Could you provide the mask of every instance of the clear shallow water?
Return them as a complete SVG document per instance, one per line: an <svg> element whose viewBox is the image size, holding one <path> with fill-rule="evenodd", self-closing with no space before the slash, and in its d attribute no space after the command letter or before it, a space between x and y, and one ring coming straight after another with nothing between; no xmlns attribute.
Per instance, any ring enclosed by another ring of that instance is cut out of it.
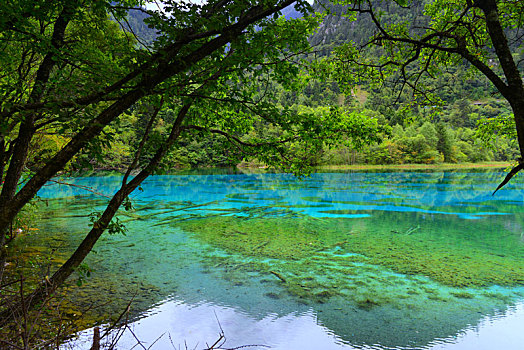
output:
<svg viewBox="0 0 524 350"><path fill-rule="evenodd" d="M505 175L501 173L357 173L317 174L300 182L290 175L275 174L259 175L154 176L133 197L135 210L121 215L129 230L127 236L104 236L88 260L95 273L74 300L80 305L90 305L95 289L97 297L115 300L117 305L104 311L115 315L134 293L134 332L151 342L167 331L175 344L213 343L219 331L217 317L226 334L228 347L251 344L264 344L276 349L522 349L524 334L518 328L524 324L524 287L523 206L524 182L516 180L492 197L491 192ZM51 185L38 194L50 203L41 220L39 238L44 248L65 251L85 234L89 221L85 216L89 212L102 209L105 200L77 188ZM119 177L87 177L66 180L96 188L98 192L111 194L120 181ZM172 348L166 334L155 348ZM122 348L132 347L132 335L122 338Z"/></svg>

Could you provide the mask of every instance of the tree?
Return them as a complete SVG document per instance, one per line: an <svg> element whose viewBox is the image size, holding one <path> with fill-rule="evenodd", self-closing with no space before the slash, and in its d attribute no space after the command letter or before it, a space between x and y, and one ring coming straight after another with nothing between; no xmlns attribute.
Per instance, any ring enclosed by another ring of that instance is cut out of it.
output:
<svg viewBox="0 0 524 350"><path fill-rule="evenodd" d="M512 109L521 156L518 160L519 163L509 175L508 182L513 174L524 168L524 88L521 71L521 55L523 43L522 37L524 2L509 0L457 0L453 1L435 0L428 1L418 0L395 0L395 7L388 3L388 11L384 11L384 2L367 0L353 1L336 1L336 3L346 5L347 14L369 17L377 32L361 49L351 45L342 45L335 50L336 54L333 60L336 72L342 82L354 81L356 77L373 78L382 84L389 82L399 87L399 98L405 90L411 91L414 102L419 101L424 98L432 101L431 92L424 83L431 78L435 79L451 66L460 66L466 64L487 78L503 98L508 101ZM423 17L411 17L410 21L393 20L387 13L394 7L396 13L401 10L410 11L412 7L419 8L424 5ZM381 56L361 56L361 53L370 47L380 47ZM361 69L352 69L348 64L357 64Z"/></svg>
<svg viewBox="0 0 524 350"><path fill-rule="evenodd" d="M290 20L278 17L281 10L294 3L296 9L306 15L310 8L308 1L282 0L244 1L213 0L202 3L170 0L163 1L164 8L155 12L138 7L139 1L62 0L56 1L14 0L0 3L0 83L2 87L0 98L0 176L3 182L0 195L0 279L3 272L5 255L5 238L16 216L46 182L63 170L82 152L100 152L100 147L111 139L108 130L132 106L145 103L151 107L141 139L133 144L133 155L120 187L71 257L27 298L26 306L35 305L44 295L54 292L82 262L104 231L118 231L123 229L112 219L121 205L129 206L128 197L156 168L181 135L219 135L246 154L271 164L299 173L304 172L308 159L324 146L349 137L358 143L376 140L377 122L357 114L346 114L334 107L322 114L298 114L274 104L269 82L273 80L289 90L297 89L301 80L298 67L294 64L309 48L306 38L318 22L312 17ZM136 44L133 36L122 32L110 18L122 19L131 9L147 13L149 25L157 30L158 36L152 45ZM66 141L58 150L34 156L35 140L42 135L58 135ZM152 136L156 121L160 113L172 115L165 133ZM16 310L3 310L0 319L4 322L16 314ZM272 129L271 134L257 133L256 129Z"/></svg>

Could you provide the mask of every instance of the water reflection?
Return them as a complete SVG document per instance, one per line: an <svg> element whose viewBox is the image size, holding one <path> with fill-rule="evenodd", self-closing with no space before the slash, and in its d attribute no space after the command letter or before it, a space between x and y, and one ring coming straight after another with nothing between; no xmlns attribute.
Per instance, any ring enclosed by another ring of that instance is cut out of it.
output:
<svg viewBox="0 0 524 350"><path fill-rule="evenodd" d="M153 176L143 184L145 191L133 193L136 202L150 205L152 200L157 204L166 204L190 202L201 204L207 202L218 202L217 208L227 208L235 204L249 206L284 205L314 216L333 216L327 210L335 210L342 216L344 210L413 211L429 213L441 213L458 215L466 219L472 219L488 215L502 215L510 213L523 212L523 196L522 183L517 179L499 192L496 197L490 196L494 186L500 177L499 173L377 173L373 174L359 173L315 174L301 181L287 174L221 175L195 176L180 175L174 176ZM110 195L116 191L120 182L120 176L111 177L89 177L64 180L95 188L98 192ZM94 195L81 189L54 184L44 188L39 194L42 198L71 197L78 196L93 197Z"/></svg>
<svg viewBox="0 0 524 350"><path fill-rule="evenodd" d="M188 348L204 348L204 343L213 344L223 330L225 337L224 348L234 348L250 345L261 345L250 347L257 349L270 348L274 350L300 349L305 350L337 350L341 349L380 350L485 350L499 349L512 350L521 349L524 342L524 334L521 327L524 322L524 303L520 303L504 312L491 316L483 317L477 325L467 327L454 336L435 339L425 346L407 346L391 347L379 344L355 344L341 339L318 319L318 315L312 309L302 313L292 313L284 315L269 314L260 319L256 319L245 313L231 307L220 306L207 302L188 304L180 300L173 300L164 303L148 311L146 317L129 325L133 333L126 331L118 344L122 349L130 349L137 345L136 336L146 347L154 343L157 349ZM78 340L63 347L71 346L89 348L92 329L82 333Z"/></svg>

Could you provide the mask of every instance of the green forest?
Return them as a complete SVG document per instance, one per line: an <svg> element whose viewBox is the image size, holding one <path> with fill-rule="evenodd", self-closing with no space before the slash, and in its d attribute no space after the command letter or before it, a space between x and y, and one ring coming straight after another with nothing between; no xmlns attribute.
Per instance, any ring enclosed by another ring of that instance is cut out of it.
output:
<svg viewBox="0 0 524 350"><path fill-rule="evenodd" d="M413 101L415 92L409 89L401 90L399 85L385 83L378 86L364 79L347 89L344 82L331 75L317 76L317 69L310 66L298 72L302 80L300 88L291 90L275 82L261 84L257 89L272 92L272 103L280 109L286 108L297 114L305 113L324 114L331 108L338 108L351 113L357 113L376 120L382 128L377 135L379 140L366 144L340 143L333 147L326 146L308 161L312 166L367 164L378 165L498 162L514 162L519 156L511 107L484 75L478 72L465 60L443 68L437 78L424 77L425 90L432 92L430 98ZM368 15L360 15L353 20L346 15L346 5L315 4L313 8L317 15L323 14L322 23L308 38L313 53L309 53L307 59L321 65L330 61L332 50L346 43L365 44L373 35L373 26ZM243 154L227 148L227 141L224 137L200 138L193 136L180 142L163 163L164 170L184 168L266 165L254 159L244 158ZM110 146L106 147L101 162L87 156L83 160L89 162L93 168L122 169L132 160L129 145L137 140L143 132L146 123L141 120L145 113L137 109L122 117L126 125L105 129L107 133L112 135ZM413 23L420 19L424 9L424 1L415 1L407 12L390 4L377 1L376 5L381 9L387 6L387 19L396 24L403 22ZM153 32L143 22L146 18L142 12L130 11L124 30L130 31L145 44L154 40ZM293 18L300 17L300 13L288 8L282 15ZM382 55L380 51L374 49L365 53L372 56ZM157 128L162 129L162 110ZM515 59L520 60L519 51L515 49Z"/></svg>
<svg viewBox="0 0 524 350"><path fill-rule="evenodd" d="M50 331L52 316L40 317L55 292L69 293L62 288L72 274L89 274L83 262L104 232L122 233L126 230L116 215L120 211L134 209L129 197L150 175L187 168L253 166L306 177L319 166L423 164L448 164L498 162L515 166L499 187L503 186L524 167L524 88L522 77L524 57L524 2L507 0L403 0L331 1L281 0L211 1L75 0L9 0L0 2L0 288L0 348L26 349L50 346L43 338L63 338L62 331ZM18 276L17 255L8 249L21 232L29 232L40 189L59 177L115 169L123 176L119 187L100 211L85 214L91 220L84 237L68 258L45 271L28 268L31 276ZM31 314L44 322L37 326L28 321Z"/></svg>
<svg viewBox="0 0 524 350"><path fill-rule="evenodd" d="M295 73L299 78L294 87L287 87L277 81L260 80L253 88L278 110L286 109L288 113L324 115L332 109L360 115L375 121L379 128L373 142L355 143L348 137L334 146L327 142L315 156L307 159L309 165L404 164L471 163L497 161L514 162L519 154L513 122L512 111L508 103L484 75L476 72L466 60L442 67L436 79L426 75L421 83L430 96L416 97L416 92L408 87L388 82L375 83L365 77L348 88L347 83L332 73L326 73L323 66L332 64L332 50L347 43L362 45L373 36L373 27L368 16L360 15L354 20L345 15L345 6L317 4L312 9L323 21L307 38L311 48L299 58L306 61ZM153 107L149 104L135 104L101 132L105 137L79 153L66 168L70 171L95 170L124 170L133 160L133 149L145 132ZM265 166L271 165L239 149L231 148L225 135L216 134L211 136L194 133L181 138L159 166L165 171L184 168L246 166ZM155 46L156 31L147 24L149 16L142 11L130 10L122 19L106 25L125 34L137 47ZM36 168L70 140L67 133L47 130L35 140L29 155L28 166ZM403 22L412 23L422 16L423 2L417 0L407 13L400 14L400 8L378 1L377 6L387 6L388 19L394 24ZM165 134L174 112L170 107L158 110L158 118L152 126L152 132L157 135ZM282 16L301 17L300 13L289 7ZM374 48L363 53L374 58L384 54ZM236 134L240 138L251 138L250 131ZM519 51L515 50L515 59L520 60Z"/></svg>

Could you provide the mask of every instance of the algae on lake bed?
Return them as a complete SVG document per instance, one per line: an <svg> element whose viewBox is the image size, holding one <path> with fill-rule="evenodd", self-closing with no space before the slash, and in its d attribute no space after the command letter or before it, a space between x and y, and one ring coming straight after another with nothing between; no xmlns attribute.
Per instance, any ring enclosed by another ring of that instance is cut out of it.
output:
<svg viewBox="0 0 524 350"><path fill-rule="evenodd" d="M107 300L117 301L117 307L104 308L109 316L119 315L134 294L133 315L148 318L139 324L152 326L147 333L170 331L169 326L183 328L183 333L202 327L201 319L214 321L213 312L227 307L238 311L234 317L217 311L217 318L228 321L229 332L248 335L239 344L253 344L252 334L265 330L264 339L289 338L291 322L297 321L303 335L314 334L304 327L305 314L324 330L325 338L335 339L339 347L347 343L352 348L425 348L447 341L454 342L469 330L488 323L494 318L511 319L511 314L524 298L524 286L500 287L522 283L524 215L521 181L491 197L493 178L484 174L429 174L363 173L357 174L316 174L299 182L287 175L206 177L153 177L133 199L135 211L120 213L129 230L129 235L103 235L87 262L94 272L71 296L78 309ZM87 230L88 219L81 216L104 204L81 195L50 203L33 246L54 249L60 243L59 251L75 247ZM119 177L99 192L108 193L122 184ZM246 326L248 318L262 323L254 330ZM329 348L307 337L300 337L301 341ZM275 321L284 321L277 328L267 327ZM506 336L510 322L498 335ZM81 183L91 186L91 179L80 179ZM201 305L210 306L205 312L199 312ZM281 348L300 348L286 343ZM517 332L520 322L512 320ZM230 328L238 323L240 332ZM175 317L177 322L164 322ZM156 318L157 312L167 316Z"/></svg>
<svg viewBox="0 0 524 350"><path fill-rule="evenodd" d="M176 224L182 229L197 235L204 242L231 252L239 253L245 256L289 260L296 260L314 256L319 256L324 252L337 247L337 253L329 261L359 260L368 264L384 266L396 272L408 275L423 275L443 284L454 287L473 287L493 285L502 285L507 286L524 285L524 246L518 245L502 254L473 240L466 245L425 234L421 228L417 234L399 234L395 231L377 230L362 232L355 229L353 220L341 218L327 218L319 219L306 216L292 217L248 218L229 216L216 216L185 221ZM345 256L349 253L358 255Z"/></svg>

